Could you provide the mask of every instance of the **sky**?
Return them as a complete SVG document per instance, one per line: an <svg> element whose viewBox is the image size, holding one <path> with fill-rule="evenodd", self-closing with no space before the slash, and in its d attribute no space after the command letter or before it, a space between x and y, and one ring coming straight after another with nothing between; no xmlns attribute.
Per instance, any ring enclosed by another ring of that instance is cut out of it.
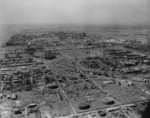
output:
<svg viewBox="0 0 150 118"><path fill-rule="evenodd" d="M95 24L93 25L102 24L146 24L150 24L150 0L0 0L0 24Z"/></svg>

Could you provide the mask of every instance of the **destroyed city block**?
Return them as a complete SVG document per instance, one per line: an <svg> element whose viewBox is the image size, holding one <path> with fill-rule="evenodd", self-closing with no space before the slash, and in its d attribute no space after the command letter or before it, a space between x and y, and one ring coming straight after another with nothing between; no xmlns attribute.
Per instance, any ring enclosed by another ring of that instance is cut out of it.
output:
<svg viewBox="0 0 150 118"><path fill-rule="evenodd" d="M149 53L150 49L150 42L147 40L150 35L139 28L133 28L115 28L114 29L108 28L101 29L98 33L81 30L47 30L25 30L12 34L4 43L1 48L0 57L0 118L140 118L150 98L150 57ZM150 28L145 29L150 31Z"/></svg>

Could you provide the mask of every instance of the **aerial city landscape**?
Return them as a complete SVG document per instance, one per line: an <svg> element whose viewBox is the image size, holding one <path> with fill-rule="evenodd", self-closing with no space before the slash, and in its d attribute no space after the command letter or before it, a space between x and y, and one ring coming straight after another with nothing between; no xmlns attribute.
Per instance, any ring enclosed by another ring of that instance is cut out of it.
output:
<svg viewBox="0 0 150 118"><path fill-rule="evenodd" d="M101 27L94 30L70 30L69 28L39 29L41 28L34 29L22 30L11 35L2 45L0 55L0 118L140 118L150 98L150 57L149 53L150 49L150 40L148 40L150 36L150 27L125 27L117 26L115 27Z"/></svg>

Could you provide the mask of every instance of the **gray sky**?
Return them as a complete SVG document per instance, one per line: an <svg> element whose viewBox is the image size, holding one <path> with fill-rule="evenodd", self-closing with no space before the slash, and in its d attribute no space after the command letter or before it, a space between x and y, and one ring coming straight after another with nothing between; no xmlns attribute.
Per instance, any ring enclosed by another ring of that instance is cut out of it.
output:
<svg viewBox="0 0 150 118"><path fill-rule="evenodd" d="M0 23L3 24L31 24L35 23L40 24L44 23L49 24L65 23L88 24L137 24L150 23L150 0L0 0Z"/></svg>

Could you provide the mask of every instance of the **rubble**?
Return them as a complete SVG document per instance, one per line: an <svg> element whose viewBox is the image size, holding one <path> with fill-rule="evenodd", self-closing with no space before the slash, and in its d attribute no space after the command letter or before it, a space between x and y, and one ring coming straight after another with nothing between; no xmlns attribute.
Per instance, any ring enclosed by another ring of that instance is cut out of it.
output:
<svg viewBox="0 0 150 118"><path fill-rule="evenodd" d="M108 117L111 118L130 118L128 117L138 118L142 115L150 96L150 88L149 73L150 69L149 58L149 53L148 49L149 43L142 42L133 40L133 41L116 37L121 34L111 34L111 32L103 31L98 35L86 32L76 31L48 31L46 32L43 31L39 32L25 32L12 35L8 41L3 45L1 54L3 58L0 59L0 116L10 116L18 118L104 118Z"/></svg>

